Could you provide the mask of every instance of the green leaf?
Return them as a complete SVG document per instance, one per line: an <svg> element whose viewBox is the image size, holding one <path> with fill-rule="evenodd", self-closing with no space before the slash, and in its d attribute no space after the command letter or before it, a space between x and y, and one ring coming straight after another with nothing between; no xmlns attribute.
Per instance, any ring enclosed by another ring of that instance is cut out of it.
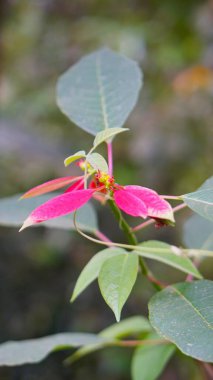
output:
<svg viewBox="0 0 213 380"><path fill-rule="evenodd" d="M180 350L187 355L202 361L209 362L213 362L213 282L208 280L200 280L202 281L186 282L177 284L170 286L153 296L149 304L149 317L152 325L160 335L177 345Z"/></svg>
<svg viewBox="0 0 213 380"><path fill-rule="evenodd" d="M70 156L65 159L64 162L65 167L69 166L71 163L81 158L86 156L86 152L81 150Z"/></svg>
<svg viewBox="0 0 213 380"><path fill-rule="evenodd" d="M142 247L144 250L138 250L132 251L137 255L158 261L166 264L182 271L185 273L190 274L198 278L202 278L201 274L198 271L189 258L181 254L181 250L176 247L170 245L160 241L148 241L140 244L139 247ZM145 250L147 248L156 248L156 252L147 250L147 253Z"/></svg>
<svg viewBox="0 0 213 380"><path fill-rule="evenodd" d="M190 248L202 249L207 250L212 250L213 252L213 223L205 219L200 216L195 214L190 217L184 224L183 229L183 239L186 246Z"/></svg>
<svg viewBox="0 0 213 380"><path fill-rule="evenodd" d="M211 221L213 221L213 189L206 189L208 190L204 190L198 191L184 195L183 199L188 206L190 208L195 212L199 214L205 218Z"/></svg>
<svg viewBox="0 0 213 380"><path fill-rule="evenodd" d="M20 201L20 194L13 196L0 199L0 225L4 226L13 227L18 227L22 225L24 220L27 218L31 211L52 197L54 197L50 195L43 195L39 197L26 199ZM94 210L90 204L86 204L86 205L79 209L77 215L77 220L78 224L83 231L94 232L97 228L97 219ZM76 230L73 221L73 213L72 213L65 216L47 221L47 222L40 224L40 226L45 226L51 228L55 228L69 230ZM54 193L54 196L58 196L58 193Z"/></svg>
<svg viewBox="0 0 213 380"><path fill-rule="evenodd" d="M182 197L184 201L188 206L190 208L195 212L199 214L205 218L211 221L213 221L213 176L206 181L204 183L197 191L187 194L183 195Z"/></svg>
<svg viewBox="0 0 213 380"><path fill-rule="evenodd" d="M101 268L98 279L101 292L103 297L108 305L113 311L115 315L117 321L119 321L122 308L126 301L132 289L137 277L138 267L138 260L137 256L127 253L109 259L105 261Z"/></svg>
<svg viewBox="0 0 213 380"><path fill-rule="evenodd" d="M114 324L103 330L98 335L108 339L120 339L132 335L137 335L146 332L153 331L148 321L145 317L138 316L134 316L123 320L121 322ZM106 342L95 344L87 345L79 349L67 359L67 363L72 363L77 360L81 358L106 346Z"/></svg>
<svg viewBox="0 0 213 380"><path fill-rule="evenodd" d="M197 190L211 189L213 188L213 176L209 178L199 187L199 189Z"/></svg>
<svg viewBox="0 0 213 380"><path fill-rule="evenodd" d="M97 351L104 348L108 345L109 342L106 342L104 341L100 343L89 344L84 346L77 350L65 360L65 364L68 365L69 365L80 359L89 354Z"/></svg>
<svg viewBox="0 0 213 380"><path fill-rule="evenodd" d="M187 249L176 247L178 246L170 245L169 245L168 249L166 246L162 247L158 244L154 244L152 247L152 243L157 241L151 241L147 243L152 242L148 246L146 241L145 243L146 245L144 248L143 243L142 243L136 246L132 245L125 245L125 248L128 248L133 250L133 254L139 255L152 259L152 258L157 260L157 258L158 254L160 257L158 260L163 262L163 257L166 253L171 254L182 257L192 257L201 256L212 257L213 255L213 251L206 250L202 249ZM196 276L199 278L202 278L202 275L197 271L197 275ZM166 244L167 243L159 242L157 240L158 243ZM199 277L198 277L198 273L199 273Z"/></svg>
<svg viewBox="0 0 213 380"><path fill-rule="evenodd" d="M122 127L136 103L141 85L141 72L137 63L123 56L108 49L104 48L86 56L62 75L59 79L57 87L57 101L60 108L69 118L81 128L93 135L103 130L110 128L118 128Z"/></svg>
<svg viewBox="0 0 213 380"><path fill-rule="evenodd" d="M93 334L81 333L62 333L42 338L20 341L11 341L4 343L0 345L0 366L14 366L21 365L29 363L35 363L39 362L47 356L52 352L58 350L71 349L69 348L82 346L88 344L99 344L104 342L104 338Z"/></svg>
<svg viewBox="0 0 213 380"><path fill-rule="evenodd" d="M129 130L128 128L111 128L102 131L98 133L97 134L95 138L93 144L95 150L100 144L104 142L108 142L112 140L116 135Z"/></svg>
<svg viewBox="0 0 213 380"><path fill-rule="evenodd" d="M101 331L99 335L106 338L113 339L118 339L126 337L132 335L136 335L140 334L144 332L148 332L152 331L152 329L149 322L146 317L139 316L135 316L122 320L121 322L114 324L103 330Z"/></svg>
<svg viewBox="0 0 213 380"><path fill-rule="evenodd" d="M160 375L163 371L166 365L175 351L175 347L173 345L165 343L163 344L157 344L155 345L150 343L150 344L138 347L134 352L131 367L132 380L156 380ZM159 338L157 334L149 334L146 339L150 339L150 340Z"/></svg>
<svg viewBox="0 0 213 380"><path fill-rule="evenodd" d="M84 268L79 276L77 281L72 295L71 302L73 302L83 291L85 289L98 277L101 267L106 260L110 257L116 256L120 254L124 254L125 252L126 251L120 248L115 248L111 247L113 248L107 248L99 252L94 256L92 258Z"/></svg>
<svg viewBox="0 0 213 380"><path fill-rule="evenodd" d="M100 170L102 172L108 173L108 166L106 161L103 156L98 153L92 153L87 156L87 162L96 170Z"/></svg>

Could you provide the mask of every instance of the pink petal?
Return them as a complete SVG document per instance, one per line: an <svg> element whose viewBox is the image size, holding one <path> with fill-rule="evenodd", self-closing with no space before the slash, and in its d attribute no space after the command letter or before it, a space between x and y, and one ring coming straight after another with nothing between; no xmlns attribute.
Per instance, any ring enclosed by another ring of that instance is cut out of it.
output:
<svg viewBox="0 0 213 380"><path fill-rule="evenodd" d="M116 204L120 209L128 214L134 216L138 217L137 216L145 218L147 217L147 208L145 203L144 202L129 191L121 189L114 192L114 199Z"/></svg>
<svg viewBox="0 0 213 380"><path fill-rule="evenodd" d="M76 182L66 189L65 193L74 191L75 190L83 190L84 188L84 179L81 179L77 181Z"/></svg>
<svg viewBox="0 0 213 380"><path fill-rule="evenodd" d="M170 204L162 198L153 190L145 187L130 185L124 187L124 189L129 191L135 196L145 203L147 207L148 212L148 216L153 218L166 219L171 221L174 222L174 218L172 208Z"/></svg>
<svg viewBox="0 0 213 380"><path fill-rule="evenodd" d="M77 180L80 180L78 179L83 177L81 176L82 177L70 176L69 177L65 177L59 178L52 180L49 181L35 187L26 192L21 198L21 199L26 198L28 198L36 196L49 192L56 190L70 184L71 183Z"/></svg>
<svg viewBox="0 0 213 380"><path fill-rule="evenodd" d="M21 230L31 225L45 221L51 219L65 215L72 212L76 210L85 204L92 197L94 190L88 189L83 190L79 190L60 195L46 202L32 211L32 212L29 216L25 221L21 229Z"/></svg>

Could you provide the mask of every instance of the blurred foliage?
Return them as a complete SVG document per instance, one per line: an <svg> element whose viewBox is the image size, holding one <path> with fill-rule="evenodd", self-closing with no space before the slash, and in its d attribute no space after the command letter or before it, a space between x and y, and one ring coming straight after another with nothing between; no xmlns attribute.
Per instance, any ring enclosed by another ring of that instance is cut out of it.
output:
<svg viewBox="0 0 213 380"><path fill-rule="evenodd" d="M114 145L115 150L116 176L120 183L135 183L154 188L163 193L181 194L195 190L204 180L212 175L212 147L213 87L212 80L213 58L213 1L193 0L182 1L176 0L125 0L121 3L110 0L36 0L6 0L0 3L0 164L1 197L27 190L32 186L56 176L69 175L70 168L64 169L63 158L80 149L89 149L93 138L75 127L58 109L55 100L55 86L58 76L84 54L105 45L123 53L138 61L144 71L145 83L137 107L126 124L131 131L116 138ZM92 285L73 305L69 306L69 298L75 281L83 266L97 250L95 246L67 233L37 229L18 236L16 230L1 228L0 233L1 254L0 275L1 279L0 296L1 301L0 340L31 338L61 331L98 331L113 322L112 316L99 295L96 285ZM54 380L76 378L124 380L128 378L130 351L115 349L94 355L69 369L62 366L63 354L55 354L40 365L0 370L1 379L29 380L33 379ZM134 292L124 311L124 316L141 313L147 314L146 304L152 293L150 286L138 279ZM201 379L202 375L199 369L192 364L187 367L181 356L176 358L161 379ZM178 227L159 230L149 229L140 237L161 239L176 244L181 244L181 225L188 214L183 212L177 217ZM101 228L114 239L121 240L122 235L111 221L111 212L98 209ZM168 282L183 280L183 275L160 264L152 264L154 271L158 271L160 279L167 277ZM202 264L203 272L208 274L209 267ZM71 171L77 173L77 167Z"/></svg>

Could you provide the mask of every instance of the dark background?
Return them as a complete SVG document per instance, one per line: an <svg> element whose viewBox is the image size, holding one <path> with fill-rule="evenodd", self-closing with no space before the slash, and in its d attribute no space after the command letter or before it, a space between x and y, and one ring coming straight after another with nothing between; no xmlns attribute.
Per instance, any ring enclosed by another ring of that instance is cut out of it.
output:
<svg viewBox="0 0 213 380"><path fill-rule="evenodd" d="M114 142L115 172L117 181L124 184L136 184L152 187L161 193L181 194L195 190L204 180L212 175L212 158L213 30L213 2L199 0L127 1L117 2L109 0L78 0L68 1L40 0L0 1L0 102L1 106L0 125L0 193L2 197L25 191L43 181L60 176L69 175L70 169L64 169L63 159L77 150L90 148L93 138L72 124L58 109L55 100L55 87L58 76L83 55L103 46L108 46L138 61L144 71L144 85L138 104L125 125L131 129L131 133L122 135ZM114 322L113 315L100 296L96 283L92 285L70 306L69 299L78 275L89 259L100 248L72 233L41 228L28 230L19 235L16 229L0 228L0 235L0 337L1 341L32 338L64 331L97 332ZM67 353L53 354L40 364L0 369L0 380L35 380L102 379L125 380L130 378L129 368L132 350L122 349L108 349L83 359L68 369L62 365ZM200 369L192 360L179 354L173 360L161 378L165 380L198 380L204 378ZM153 292L151 286L139 278L121 316L147 315L147 303ZM178 245L183 244L182 227L190 212L182 211L177 218L177 227L157 230L152 227L140 237L164 240ZM121 241L122 235L112 222L110 212L98 208L100 227L113 239ZM154 273L168 282L184 280L184 275L163 265L151 263ZM201 267L204 275L209 279L211 268L208 262Z"/></svg>

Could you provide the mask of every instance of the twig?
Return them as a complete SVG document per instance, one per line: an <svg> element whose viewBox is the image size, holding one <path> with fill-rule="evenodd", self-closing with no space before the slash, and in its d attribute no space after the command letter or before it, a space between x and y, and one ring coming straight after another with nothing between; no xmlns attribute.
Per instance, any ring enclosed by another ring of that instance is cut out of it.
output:
<svg viewBox="0 0 213 380"><path fill-rule="evenodd" d="M166 199L175 200L179 201L182 200L182 197L178 196L164 195L160 195L160 197Z"/></svg>
<svg viewBox="0 0 213 380"><path fill-rule="evenodd" d="M95 236L97 237L104 242L112 242L105 234L98 230L95 231Z"/></svg>
<svg viewBox="0 0 213 380"><path fill-rule="evenodd" d="M151 345L166 344L170 343L170 342L164 339L146 339L144 340L130 340L116 341L111 344L113 345L123 347L132 347L146 345Z"/></svg>
<svg viewBox="0 0 213 380"><path fill-rule="evenodd" d="M198 258L194 258L192 261L195 267L198 268L200 264L200 259ZM194 277L192 274L188 274L185 281L190 282L192 282Z"/></svg>
<svg viewBox="0 0 213 380"><path fill-rule="evenodd" d="M212 380L213 378L213 368L211 364L209 363L198 361L196 362L200 365L201 369L202 367L203 369L208 376L208 379Z"/></svg>

